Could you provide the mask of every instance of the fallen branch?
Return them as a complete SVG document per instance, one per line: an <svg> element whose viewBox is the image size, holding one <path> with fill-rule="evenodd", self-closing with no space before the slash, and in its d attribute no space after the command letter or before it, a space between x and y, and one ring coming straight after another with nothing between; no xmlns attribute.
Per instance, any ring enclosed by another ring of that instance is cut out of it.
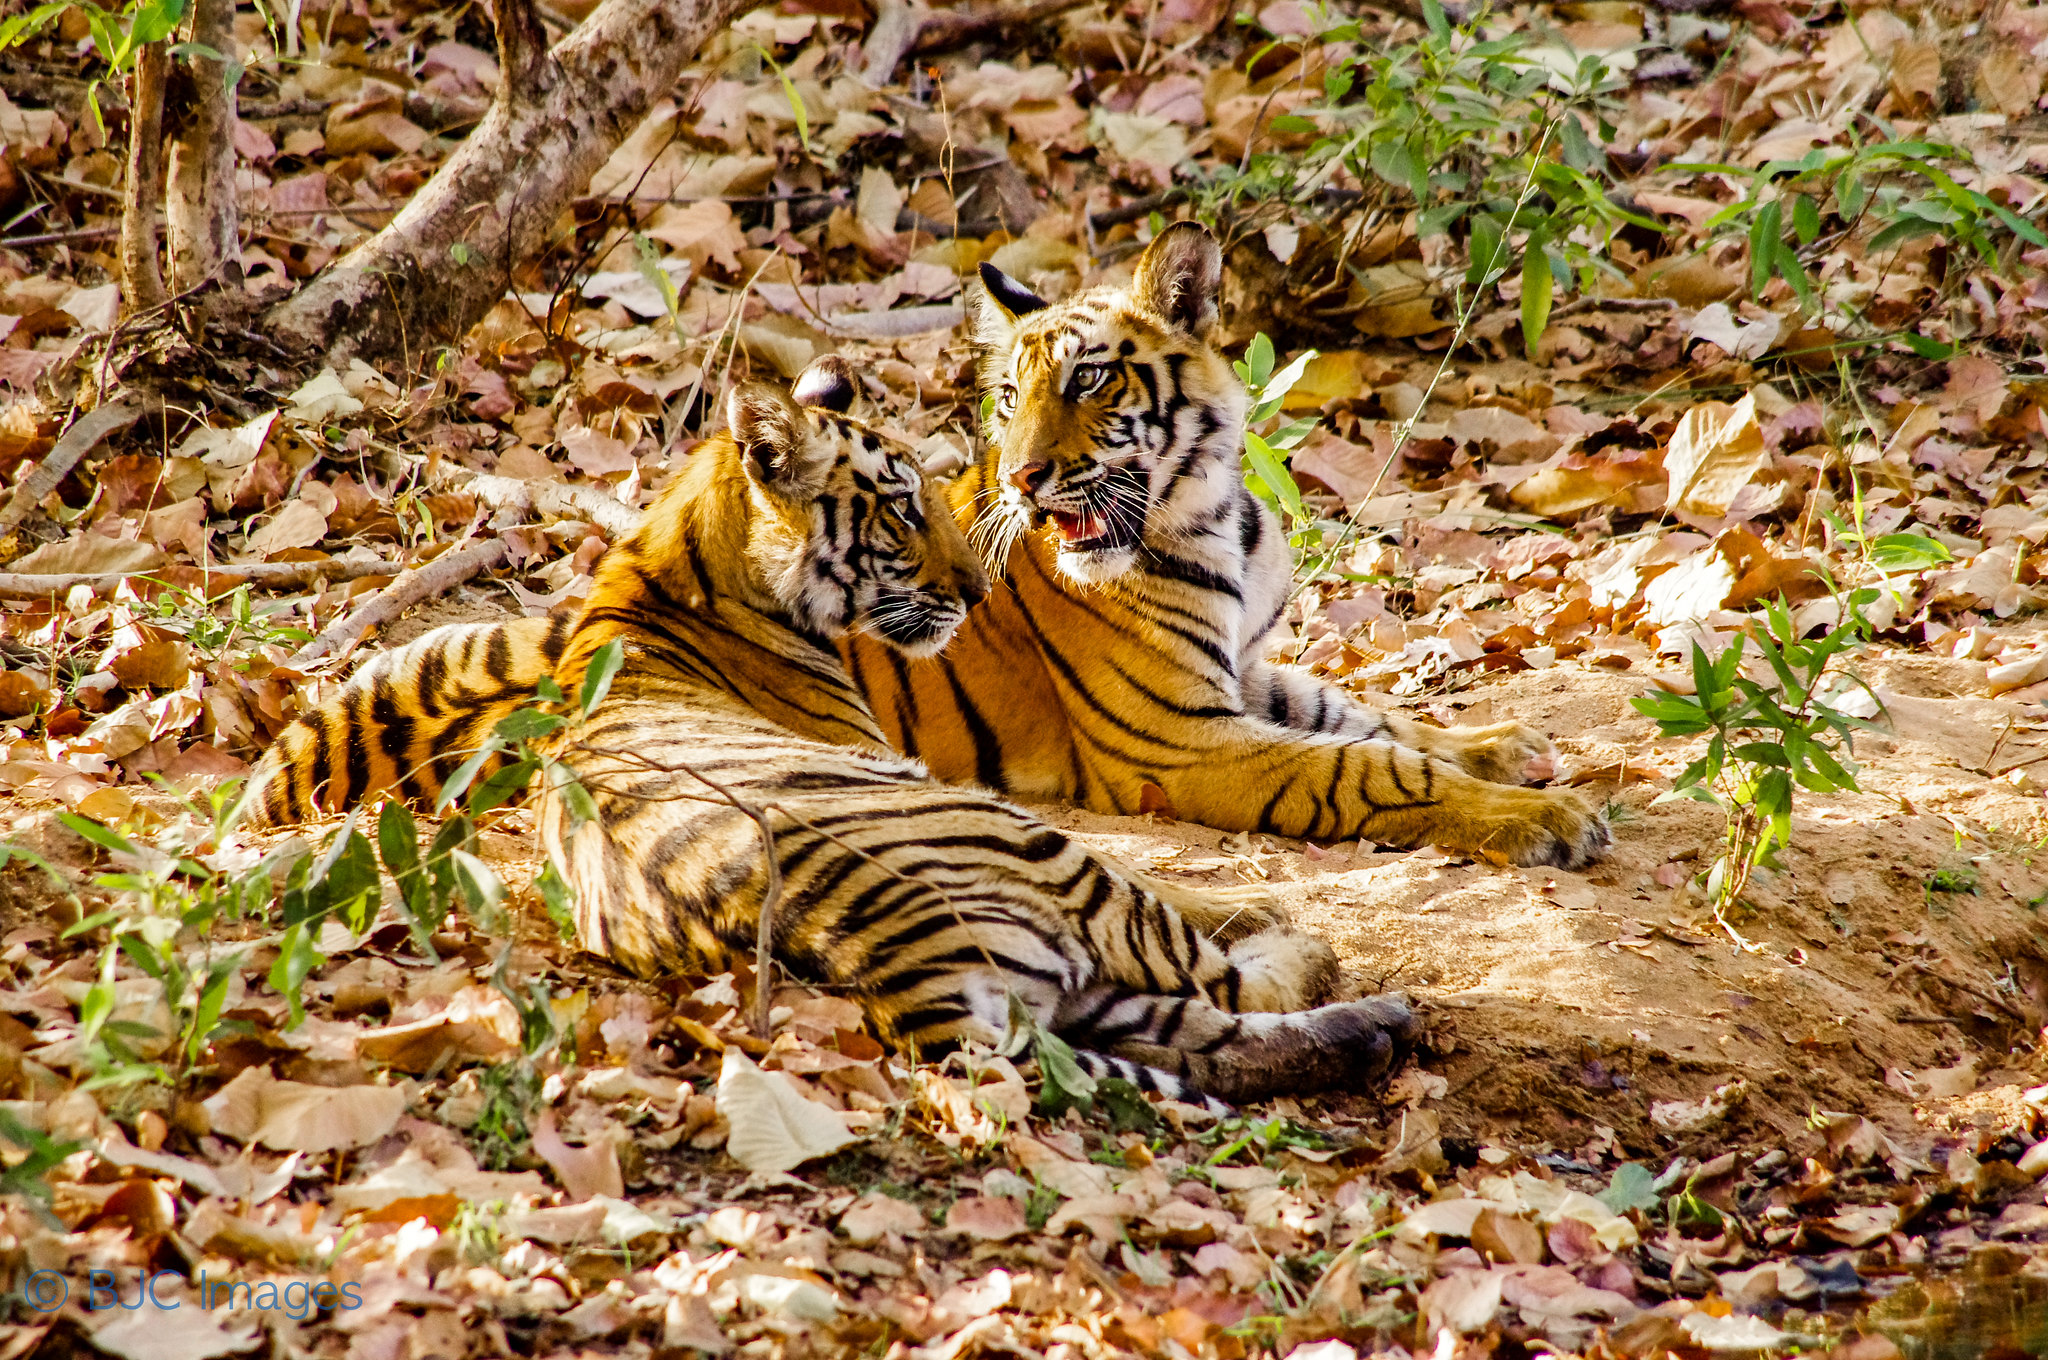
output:
<svg viewBox="0 0 2048 1360"><path fill-rule="evenodd" d="M104 239L121 235L122 228L115 226L95 227L51 232L15 237L0 238L0 247L19 248Z"/></svg>
<svg viewBox="0 0 2048 1360"><path fill-rule="evenodd" d="M209 581L217 578L224 590L244 584L273 588L305 586L317 580L342 581L377 575L399 575L405 568L397 562L331 559L312 562L260 563L232 566L186 567L182 571L203 572ZM97 590L110 589L128 580L156 580L163 567L143 571L59 574L0 573L0 598L37 599L66 594L81 584Z"/></svg>
<svg viewBox="0 0 2048 1360"><path fill-rule="evenodd" d="M705 43L745 7L744 0L605 0L551 50L529 0L501 0L497 7L499 85L489 109L461 145L383 229L324 270L304 288L269 309L256 330L339 368L351 357L415 359L430 346L462 336L505 295L515 262L531 258L544 248L558 219Z"/></svg>
<svg viewBox="0 0 2048 1360"><path fill-rule="evenodd" d="M491 475L479 475L461 486L492 510L508 510L523 516L582 520L596 525L615 543L638 528L642 515L596 485L530 481Z"/></svg>
<svg viewBox="0 0 2048 1360"><path fill-rule="evenodd" d="M1007 30L1026 26L1086 4L1092 0L1018 0L967 10L936 10L899 0L883 0L863 52L862 79L873 88L886 85L905 56L945 51Z"/></svg>
<svg viewBox="0 0 2048 1360"><path fill-rule="evenodd" d="M1179 201L1188 196L1188 189L1182 186L1174 186L1131 201L1118 207L1090 214L1089 225L1097 231L1140 220Z"/></svg>
<svg viewBox="0 0 2048 1360"><path fill-rule="evenodd" d="M129 428L147 413L140 399L130 397L108 402L83 415L66 430L43 460L22 479L13 497L0 512L0 533L15 527L49 495L80 460L116 432Z"/></svg>
<svg viewBox="0 0 2048 1360"><path fill-rule="evenodd" d="M353 612L327 628L285 662L287 669L299 670L355 640L370 629L397 619L416 603L450 589L502 561L509 551L503 540L491 539L444 553L425 566L408 570Z"/></svg>

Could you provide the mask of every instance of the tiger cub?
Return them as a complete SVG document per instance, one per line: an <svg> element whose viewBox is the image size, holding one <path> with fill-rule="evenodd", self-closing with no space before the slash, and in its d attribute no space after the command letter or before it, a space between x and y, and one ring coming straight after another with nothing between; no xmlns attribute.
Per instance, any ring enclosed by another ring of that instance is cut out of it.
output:
<svg viewBox="0 0 2048 1360"><path fill-rule="evenodd" d="M916 661L852 635L840 647L890 742L944 779L1120 815L1167 805L1181 818L1219 828L1325 840L1360 838L1400 847L1436 843L1528 865L1580 866L1600 856L1610 840L1603 814L1574 792L1515 787L1550 742L1519 722L1445 731L1371 709L1304 671L1265 663L1262 643L1278 624L1292 588L1287 546L1272 513L1245 488L1239 465L1247 396L1226 360L1202 338L1214 317L1222 258L1212 238L1185 222L1164 230L1143 253L1129 286L1095 288L1052 306L986 263L974 309L983 393L993 397L988 453L953 485L952 504L1000 573L997 588L942 657Z"/></svg>
<svg viewBox="0 0 2048 1360"><path fill-rule="evenodd" d="M1010 1026L1013 1002L1074 1045L1086 1069L1184 1099L1244 1100L1360 1084L1382 1075L1416 1031L1414 1016L1397 997L1334 1001L1342 981L1327 945L1281 929L1261 929L1223 944L1204 931L1226 925L1233 909L1181 889L1170 902L1151 884L991 794L939 784L917 763L892 752L834 651L835 639L858 630L916 657L943 646L988 582L942 494L911 458L844 414L854 396L850 369L832 360L802 375L793 401L771 388L741 387L728 400L730 433L699 448L633 534L602 559L587 603L561 643L554 677L573 692L598 648L619 640L626 660L596 711L548 740L593 796L598 816L577 826L554 789L540 794L541 843L573 888L581 942L638 974L722 969L752 956L771 877L757 816L767 818L779 891L770 923L775 957L800 979L850 992L886 1042L927 1057L964 1041L996 1042Z"/></svg>

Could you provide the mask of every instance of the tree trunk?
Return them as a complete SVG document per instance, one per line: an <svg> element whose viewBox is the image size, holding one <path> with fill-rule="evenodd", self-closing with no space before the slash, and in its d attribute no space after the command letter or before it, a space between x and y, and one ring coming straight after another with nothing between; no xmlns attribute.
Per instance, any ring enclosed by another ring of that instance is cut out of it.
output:
<svg viewBox="0 0 2048 1360"><path fill-rule="evenodd" d="M529 0L498 0L499 87L489 112L462 145L384 229L331 265L305 288L267 310L263 327L273 339L342 365L351 357L416 359L428 346L458 340L507 292L513 264L541 250L554 223L709 38L757 0L606 0L551 52Z"/></svg>
<svg viewBox="0 0 2048 1360"><path fill-rule="evenodd" d="M233 138L236 93L228 83L227 61L194 53L173 134L169 160L166 222L171 292L186 293L213 278L238 295L242 287ZM225 56L233 52L234 0L198 0L193 11L192 43Z"/></svg>
<svg viewBox="0 0 2048 1360"><path fill-rule="evenodd" d="M164 192L162 152L164 91L168 57L164 42L145 44L137 54L130 118L130 137L119 248L123 310L129 314L162 306L167 297L158 257L158 237Z"/></svg>

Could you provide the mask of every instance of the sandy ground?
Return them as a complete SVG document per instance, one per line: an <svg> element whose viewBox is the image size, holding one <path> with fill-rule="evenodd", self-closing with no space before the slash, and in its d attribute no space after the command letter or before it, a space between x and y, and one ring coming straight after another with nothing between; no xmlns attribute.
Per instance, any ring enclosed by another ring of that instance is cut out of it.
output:
<svg viewBox="0 0 2048 1360"><path fill-rule="evenodd" d="M1563 668L1488 679L1422 710L1486 723L1513 716L1552 734L1570 767L1654 767L1666 777L1611 791L1618 808L1612 854L1587 872L1503 869L1428 849L1406 853L1231 836L1184 824L1042 810L1129 861L1204 882L1265 881L1303 927L1329 939L1361 982L1406 988L1430 1010L1436 1051L1424 1063L1447 1084L1437 1100L1448 1151L1489 1142L1548 1142L1564 1153L1616 1133L1630 1149L1701 1150L1747 1131L1767 1141L1792 1134L1817 1109L1876 1117L1908 1148L2043 1079L2016 1041L2033 1039L2048 1018L2048 951L2043 951L2037 902L2048 886L2048 808L1996 773L2029 760L2048 779L2048 743L2038 706L1982 699L1983 664L1901 656L1861 667L1890 708L1896 734L1858 739L1863 794L1829 798L1802 794L1783 873L1758 876L1736 926L1756 951L1737 949L1685 881L1718 847L1719 815L1692 802L1655 802L1699 744L1663 740L1627 703L1647 688L1643 675ZM1741 1098L1726 1117L1683 1131L1685 1112L1649 1119L1657 1102L1701 1101L1739 1081ZM1975 892L1930 890L1936 877L1951 886L1974 880Z"/></svg>

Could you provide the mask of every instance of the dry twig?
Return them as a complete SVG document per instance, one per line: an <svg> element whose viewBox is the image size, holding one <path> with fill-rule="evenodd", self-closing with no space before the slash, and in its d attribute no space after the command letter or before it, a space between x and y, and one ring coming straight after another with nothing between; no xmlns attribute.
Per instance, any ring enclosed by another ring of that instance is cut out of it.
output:
<svg viewBox="0 0 2048 1360"><path fill-rule="evenodd" d="M405 569L400 562L328 559L309 562L261 563L207 569L206 578L227 590L244 583L269 588L303 587L317 580L341 581L379 575L397 575ZM36 599L65 594L82 584L96 590L116 588L122 581L155 579L150 571L56 574L0 573L0 598Z"/></svg>
<svg viewBox="0 0 2048 1360"><path fill-rule="evenodd" d="M322 632L285 662L288 669L299 670L353 641L371 628L395 620L416 603L450 589L502 561L509 551L504 541L492 538L444 553L425 566L406 571L360 607Z"/></svg>
<svg viewBox="0 0 2048 1360"><path fill-rule="evenodd" d="M14 527L48 496L79 461L110 436L133 425L146 414L147 408L138 397L124 397L101 405L74 422L33 471L24 476L11 500L0 512L0 533Z"/></svg>

